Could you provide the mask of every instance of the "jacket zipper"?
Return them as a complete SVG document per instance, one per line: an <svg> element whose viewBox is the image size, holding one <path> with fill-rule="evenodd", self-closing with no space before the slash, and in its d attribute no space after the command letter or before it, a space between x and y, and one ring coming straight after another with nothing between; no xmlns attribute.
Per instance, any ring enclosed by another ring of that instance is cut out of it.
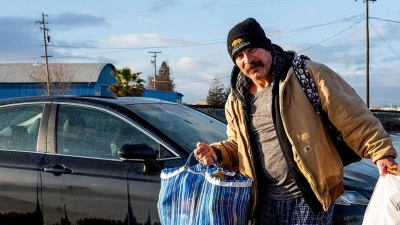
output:
<svg viewBox="0 0 400 225"><path fill-rule="evenodd" d="M311 178L310 183L311 187L313 187L313 193L317 195L319 199L322 199L325 204L325 199L324 199L322 194L317 191L316 192L315 183L315 179L304 165L304 163L301 158L302 157L298 157L302 164L305 171ZM284 82L282 82L282 90L280 93L278 88L278 95L279 99L278 100L280 104L278 104L282 107L283 107L282 105L283 99L282 101L283 95L283 93L285 89L287 81L290 78L290 75L289 78L287 76ZM283 126L285 123L285 120L282 113L280 109L278 109L279 111ZM281 137L280 137L278 132L276 132L277 134L279 143L282 149L283 149L283 147L281 141ZM276 122L274 122L274 126L276 131L277 131ZM285 126L282 127L284 127L285 131L287 134ZM286 157L284 153L285 159Z"/></svg>

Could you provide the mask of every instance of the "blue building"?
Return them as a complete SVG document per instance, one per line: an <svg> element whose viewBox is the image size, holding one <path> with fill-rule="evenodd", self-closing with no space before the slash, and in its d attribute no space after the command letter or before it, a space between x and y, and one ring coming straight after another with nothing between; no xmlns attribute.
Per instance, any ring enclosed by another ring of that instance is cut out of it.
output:
<svg viewBox="0 0 400 225"><path fill-rule="evenodd" d="M147 97L161 99L166 101L175 102L181 104L182 104L182 99L183 95L181 93L169 91L153 90L144 89L142 97Z"/></svg>
<svg viewBox="0 0 400 225"><path fill-rule="evenodd" d="M108 96L112 96L112 94L108 89L109 85L116 83L116 78L110 74L115 70L115 65L108 63L50 63L49 68L52 82L61 83L71 83L64 95L85 95ZM0 99L30 96L39 96L48 94L45 85L47 79L45 75L45 69L44 64L20 63L14 63L12 64L0 64ZM143 97L150 97L173 102L181 103L183 95L179 93L174 92L151 90L144 90ZM57 88L53 87L52 93L57 94ZM61 75L57 79L57 74Z"/></svg>

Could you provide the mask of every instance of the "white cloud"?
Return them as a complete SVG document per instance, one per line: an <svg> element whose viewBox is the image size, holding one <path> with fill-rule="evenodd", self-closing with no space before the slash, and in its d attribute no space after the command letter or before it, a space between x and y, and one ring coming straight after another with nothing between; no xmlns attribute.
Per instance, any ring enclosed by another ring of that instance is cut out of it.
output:
<svg viewBox="0 0 400 225"><path fill-rule="evenodd" d="M107 43L116 46L140 46L145 47L154 46L165 47L177 45L188 42L189 41L179 38L166 36L162 36L158 34L152 33L145 33L143 34L128 34L115 36L111 36L107 41Z"/></svg>
<svg viewBox="0 0 400 225"><path fill-rule="evenodd" d="M224 83L225 88L227 88L229 84L229 79L231 70L231 66L230 62L221 62L217 60L201 60L197 58L187 57L183 57L178 60L170 63L173 73L174 81L176 85L176 90L184 95L183 101L189 104L193 104L198 100L205 100L207 96L212 80L216 78L221 78L221 82Z"/></svg>
<svg viewBox="0 0 400 225"><path fill-rule="evenodd" d="M163 43L165 39L157 34L148 33L146 34L130 34L117 36L113 36L109 38L108 42L113 45L122 46L133 46L148 45L152 45L159 44Z"/></svg>
<svg viewBox="0 0 400 225"><path fill-rule="evenodd" d="M194 58L188 57L183 57L176 62L171 62L171 66L174 68L179 68L179 70L184 71L193 70L196 66L200 64L199 60Z"/></svg>
<svg viewBox="0 0 400 225"><path fill-rule="evenodd" d="M148 18L140 17L139 20L144 22L158 25L160 24L158 21L151 18Z"/></svg>
<svg viewBox="0 0 400 225"><path fill-rule="evenodd" d="M217 78L221 78L226 77L230 75L231 67L232 65L227 62L223 62L212 60L213 59L207 60L201 60L196 58L186 57L181 57L178 61L170 63L176 77L177 74L182 74L187 81L187 74L191 74L193 76L193 80L204 80L208 81Z"/></svg>
<svg viewBox="0 0 400 225"><path fill-rule="evenodd" d="M150 11L161 11L172 8L178 4L178 2L174 0L167 1L161 0L157 0L150 9Z"/></svg>

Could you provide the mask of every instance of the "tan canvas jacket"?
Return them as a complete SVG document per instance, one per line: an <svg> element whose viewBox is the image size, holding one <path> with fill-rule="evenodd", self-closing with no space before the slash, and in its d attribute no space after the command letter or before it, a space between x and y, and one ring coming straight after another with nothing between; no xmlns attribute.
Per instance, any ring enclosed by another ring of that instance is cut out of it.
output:
<svg viewBox="0 0 400 225"><path fill-rule="evenodd" d="M325 210L344 192L343 185L343 168L340 158L328 136L327 131L319 115L315 112L300 85L292 68L288 71L287 78L279 83L279 91L280 111L285 132L291 144L295 162L309 183L315 195ZM323 64L307 60L305 65L314 78L321 100L323 109L328 115L333 124L341 131L347 144L361 156L365 158L371 158L374 162L385 156L397 156L390 137L385 131L379 120L374 117L363 101L347 83L338 75ZM238 170L244 175L254 180L252 190L251 210L250 215L254 216L258 198L254 160L250 144L248 128L241 103L231 92L225 106L226 119L228 123L227 128L228 140L212 144L213 148L220 149L222 156L221 167L232 170Z"/></svg>

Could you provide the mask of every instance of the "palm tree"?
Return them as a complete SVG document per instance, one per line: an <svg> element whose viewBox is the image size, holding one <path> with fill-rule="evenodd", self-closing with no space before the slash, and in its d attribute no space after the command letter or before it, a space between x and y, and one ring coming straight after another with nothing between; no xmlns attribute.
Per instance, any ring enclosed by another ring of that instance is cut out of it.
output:
<svg viewBox="0 0 400 225"><path fill-rule="evenodd" d="M112 92L115 97L132 96L142 96L143 91L144 87L143 83L145 82L144 80L139 78L140 73L142 72L134 73L132 74L130 69L128 68L124 68L121 70L115 69L115 71L111 74L116 78L117 82L118 83L114 84L113 84L108 87L108 90Z"/></svg>

